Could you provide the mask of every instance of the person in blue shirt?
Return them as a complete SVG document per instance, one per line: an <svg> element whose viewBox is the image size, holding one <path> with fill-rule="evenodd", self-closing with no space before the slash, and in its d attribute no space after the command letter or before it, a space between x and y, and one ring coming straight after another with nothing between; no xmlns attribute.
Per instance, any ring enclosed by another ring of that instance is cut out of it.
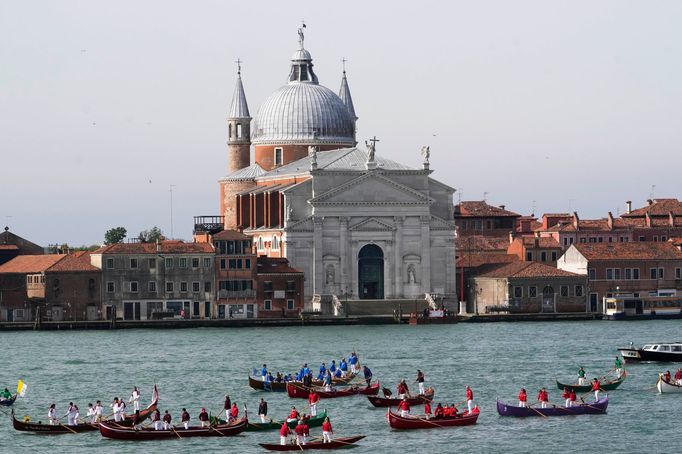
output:
<svg viewBox="0 0 682 454"><path fill-rule="evenodd" d="M332 390L332 376L330 370L327 370L323 383L325 390L326 391L331 392Z"/></svg>
<svg viewBox="0 0 682 454"><path fill-rule="evenodd" d="M347 375L348 369L348 365L345 359L346 358L343 358L340 363L339 368L341 372L341 376L344 377Z"/></svg>
<svg viewBox="0 0 682 454"><path fill-rule="evenodd" d="M351 372L355 373L359 372L359 360L355 352L352 352L350 356L348 361L351 367Z"/></svg>
<svg viewBox="0 0 682 454"><path fill-rule="evenodd" d="M335 360L332 360L332 362L329 368L329 371L333 374L335 373L337 368L336 365Z"/></svg>
<svg viewBox="0 0 682 454"><path fill-rule="evenodd" d="M263 366L261 370L262 381L265 382L267 378L268 373L266 364L263 364Z"/></svg>
<svg viewBox="0 0 682 454"><path fill-rule="evenodd" d="M305 376L311 373L311 372L309 368L307 363L306 362L303 366L302 373L303 371L303 376Z"/></svg>
<svg viewBox="0 0 682 454"><path fill-rule="evenodd" d="M318 375L317 376L317 380L323 380L326 374L326 364L323 362L320 366Z"/></svg>
<svg viewBox="0 0 682 454"><path fill-rule="evenodd" d="M342 378L343 376L342 371L339 369L337 369L334 375L335 378Z"/></svg>
<svg viewBox="0 0 682 454"><path fill-rule="evenodd" d="M365 365L363 368L363 372L365 380L368 386L370 385L372 378L372 373L370 369Z"/></svg>

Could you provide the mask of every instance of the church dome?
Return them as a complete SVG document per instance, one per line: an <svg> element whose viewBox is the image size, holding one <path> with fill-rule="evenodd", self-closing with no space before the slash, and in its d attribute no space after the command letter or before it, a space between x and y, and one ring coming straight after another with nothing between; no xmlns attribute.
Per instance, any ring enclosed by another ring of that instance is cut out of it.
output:
<svg viewBox="0 0 682 454"><path fill-rule="evenodd" d="M255 118L251 139L254 145L279 144L337 144L343 146L355 146L355 119L342 99L328 88L320 85L313 70L312 57L304 48L301 39L301 47L292 56L289 82L270 95L260 107Z"/></svg>

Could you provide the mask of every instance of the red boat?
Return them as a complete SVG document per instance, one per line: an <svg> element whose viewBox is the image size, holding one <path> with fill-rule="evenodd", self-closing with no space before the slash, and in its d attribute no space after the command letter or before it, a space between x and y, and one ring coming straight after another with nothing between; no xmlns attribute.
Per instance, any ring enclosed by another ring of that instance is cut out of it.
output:
<svg viewBox="0 0 682 454"><path fill-rule="evenodd" d="M317 394L322 398L334 398L360 394L367 395L377 395L380 388L380 383L378 382L369 386L361 387L356 386L356 385L330 391L326 391L322 388L314 387L310 388L294 382L289 382L287 385L287 392L290 398L308 398L310 389L314 389Z"/></svg>
<svg viewBox="0 0 682 454"><path fill-rule="evenodd" d="M303 445L295 444L286 444L288 445L259 443L259 445L267 450L274 451L294 451L305 450L328 449L335 449L346 448L355 446L354 443L366 437L362 434L361 436L345 437L337 438L328 443L322 443L321 441L311 442Z"/></svg>
<svg viewBox="0 0 682 454"><path fill-rule="evenodd" d="M387 419L391 428L404 430L415 429L441 428L446 427L463 426L475 424L479 415L480 411L477 407L470 413L468 411L459 413L454 417L436 418L427 419L423 417L414 415L414 416L403 417L390 411L387 414Z"/></svg>
<svg viewBox="0 0 682 454"><path fill-rule="evenodd" d="M375 396L367 396L370 403L375 407L397 407L402 400L398 398L390 398ZM411 406L422 405L427 402L432 402L435 393L432 388L429 393L429 389L426 394L408 398L407 401Z"/></svg>
<svg viewBox="0 0 682 454"><path fill-rule="evenodd" d="M243 418L231 424L218 425L207 427L203 427L197 426L186 429L183 427L173 428L169 430L156 430L153 428L143 428L137 429L119 426L114 423L100 423L99 429L102 436L108 438L122 440L151 440L193 437L214 437L233 436L237 435L245 430L248 423L247 418Z"/></svg>

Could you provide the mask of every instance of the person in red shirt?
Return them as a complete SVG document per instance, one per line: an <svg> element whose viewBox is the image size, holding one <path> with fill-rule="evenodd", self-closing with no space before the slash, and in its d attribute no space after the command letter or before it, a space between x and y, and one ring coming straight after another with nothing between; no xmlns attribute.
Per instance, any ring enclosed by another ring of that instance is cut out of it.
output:
<svg viewBox="0 0 682 454"><path fill-rule="evenodd" d="M457 417L458 413L458 409L454 403L450 405L450 414L449 416L453 417Z"/></svg>
<svg viewBox="0 0 682 454"><path fill-rule="evenodd" d="M202 427L208 427L209 425L209 416L205 408L201 408L198 418Z"/></svg>
<svg viewBox="0 0 682 454"><path fill-rule="evenodd" d="M330 443L331 441L331 434L333 434L333 431L332 426L330 422L329 417L326 417L322 425L323 444L324 443Z"/></svg>
<svg viewBox="0 0 682 454"><path fill-rule="evenodd" d="M572 388L571 387L569 394L569 403L570 403L569 407L573 407L575 405L577 397L574 389Z"/></svg>
<svg viewBox="0 0 682 454"><path fill-rule="evenodd" d="M470 414L473 410L474 405L473 401L474 395L473 397L473 392L469 386L466 386L466 395L467 407Z"/></svg>
<svg viewBox="0 0 682 454"><path fill-rule="evenodd" d="M548 400L549 398L548 393L545 388L543 388L539 391L538 396L538 400L541 404L541 408L547 408L548 404Z"/></svg>
<svg viewBox="0 0 682 454"><path fill-rule="evenodd" d="M286 421L284 421L280 429L280 445L286 445L287 443L287 438L291 433L291 432Z"/></svg>
<svg viewBox="0 0 682 454"><path fill-rule="evenodd" d="M230 423L234 422L238 417L239 413L238 407L236 402L234 403L233 403L231 408L230 411L228 421Z"/></svg>
<svg viewBox="0 0 682 454"><path fill-rule="evenodd" d="M682 368L678 368L678 369L675 374L674 377L678 385L682 385Z"/></svg>
<svg viewBox="0 0 682 454"><path fill-rule="evenodd" d="M317 411L316 406L320 399L320 396L314 389L309 392L309 398L308 396L310 411L310 415L314 417L315 416L317 415Z"/></svg>
<svg viewBox="0 0 682 454"><path fill-rule="evenodd" d="M398 407L399 413L400 411L400 416L404 417L408 417L410 412L410 405L407 399L407 397L404 397L402 401L399 403Z"/></svg>
<svg viewBox="0 0 682 454"><path fill-rule="evenodd" d="M430 419L432 415L432 411L431 406L429 401L426 401L425 404L424 408L425 414L426 419Z"/></svg>
<svg viewBox="0 0 682 454"><path fill-rule="evenodd" d="M287 422L292 422L298 420L299 414L295 406L292 406L292 409L287 419Z"/></svg>
<svg viewBox="0 0 682 454"><path fill-rule="evenodd" d="M398 398L402 399L407 396L409 392L408 389L407 385L403 379L397 386L397 390Z"/></svg>
<svg viewBox="0 0 682 454"><path fill-rule="evenodd" d="M671 379L671 373L668 369L668 371L666 371L663 377L663 381L667 383L670 383Z"/></svg>
<svg viewBox="0 0 682 454"><path fill-rule="evenodd" d="M595 401L598 401L599 399L599 392L601 389L600 382L597 377L593 379L592 390L594 391L595 395Z"/></svg>
<svg viewBox="0 0 682 454"><path fill-rule="evenodd" d="M436 407L434 411L434 417L435 419L439 419L443 417L444 415L444 409L441 403L439 402Z"/></svg>
<svg viewBox="0 0 682 454"><path fill-rule="evenodd" d="M519 403L519 407L527 407L527 394L525 388L522 388L519 393L518 396Z"/></svg>
<svg viewBox="0 0 682 454"><path fill-rule="evenodd" d="M294 430L294 431L296 435L298 445L302 445L306 444L305 429L304 424L302 420L299 420L297 425Z"/></svg>
<svg viewBox="0 0 682 454"><path fill-rule="evenodd" d="M565 385L562 394L562 398L565 399L565 406L566 408L570 407L570 393L567 387Z"/></svg>

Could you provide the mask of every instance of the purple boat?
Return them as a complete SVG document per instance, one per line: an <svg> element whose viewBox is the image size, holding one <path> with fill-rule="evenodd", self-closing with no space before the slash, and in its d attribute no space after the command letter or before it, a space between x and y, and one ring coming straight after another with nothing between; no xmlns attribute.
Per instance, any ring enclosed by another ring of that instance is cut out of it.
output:
<svg viewBox="0 0 682 454"><path fill-rule="evenodd" d="M608 396L595 402L588 402L568 408L561 406L557 406L553 405L547 408L533 407L520 407L506 404L498 399L497 406L498 413L502 416L523 417L542 416L546 417L555 416L564 416L588 414L605 414L608 404Z"/></svg>

